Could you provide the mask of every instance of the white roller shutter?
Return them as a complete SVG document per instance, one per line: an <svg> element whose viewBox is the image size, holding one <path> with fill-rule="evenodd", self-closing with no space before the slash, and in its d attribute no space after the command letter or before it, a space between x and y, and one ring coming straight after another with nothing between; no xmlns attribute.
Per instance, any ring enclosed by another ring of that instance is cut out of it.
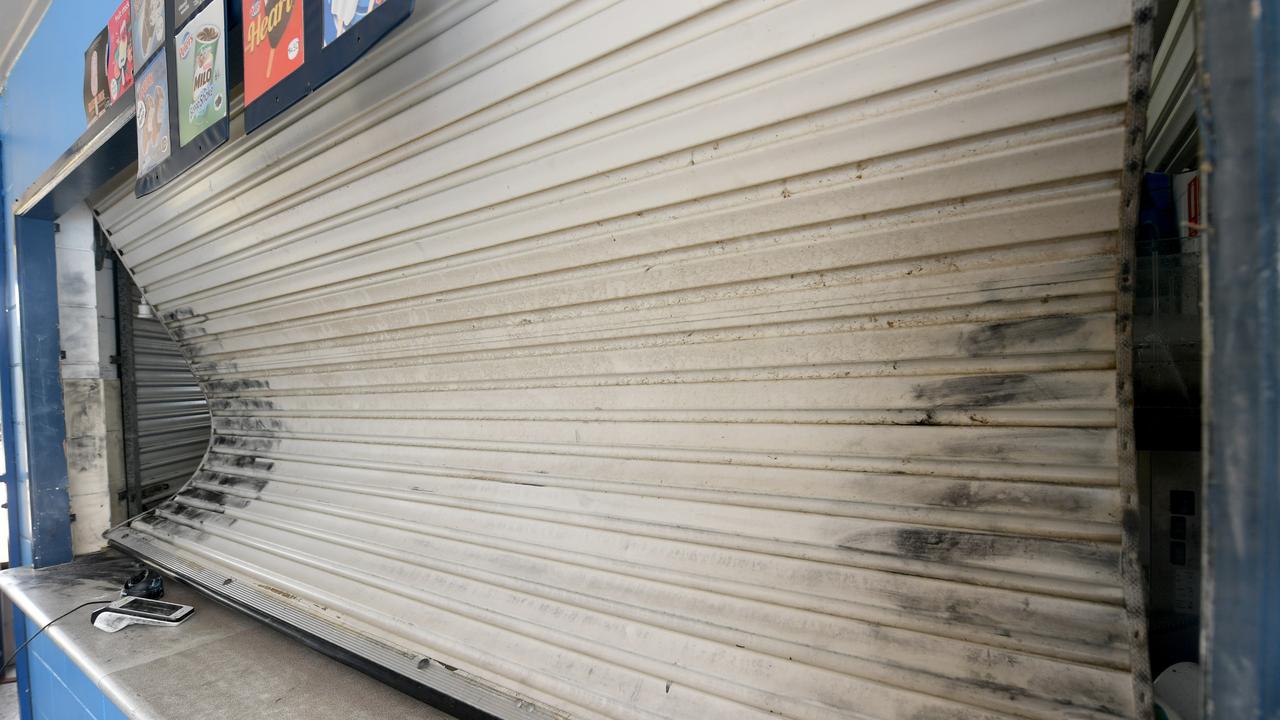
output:
<svg viewBox="0 0 1280 720"><path fill-rule="evenodd" d="M902 0L420 2L408 25L298 108L248 138L241 135L173 184L140 201L124 190L99 201L100 219L147 297L184 344L209 397L216 437L201 470L178 498L110 537L117 544L394 672L505 717L718 718L1115 718L1149 714L1141 597L1132 563L1132 459L1127 354L1126 182L1141 115L1130 116L1132 9L1127 1Z"/></svg>

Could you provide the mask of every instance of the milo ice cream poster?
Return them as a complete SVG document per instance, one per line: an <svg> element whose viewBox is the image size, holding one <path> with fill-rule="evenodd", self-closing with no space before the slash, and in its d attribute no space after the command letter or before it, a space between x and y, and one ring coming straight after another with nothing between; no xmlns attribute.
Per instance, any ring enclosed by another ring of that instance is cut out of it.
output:
<svg viewBox="0 0 1280 720"><path fill-rule="evenodd" d="M177 84L177 102L179 133L179 143L184 146L227 115L227 104L225 15L223 2L215 0L193 16L189 22L179 31L175 39Z"/></svg>

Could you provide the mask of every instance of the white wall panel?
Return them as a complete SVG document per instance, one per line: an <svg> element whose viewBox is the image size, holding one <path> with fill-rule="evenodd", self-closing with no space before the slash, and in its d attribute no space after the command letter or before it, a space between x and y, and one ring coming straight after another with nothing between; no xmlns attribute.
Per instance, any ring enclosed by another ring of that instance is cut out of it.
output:
<svg viewBox="0 0 1280 720"><path fill-rule="evenodd" d="M422 2L407 25L307 102L141 201L122 188L97 202L100 218L146 296L183 345L208 396L215 438L202 466L177 498L111 535L114 542L265 613L501 716L652 718L1116 718L1149 714L1141 597L1132 567L1132 471L1127 379L1126 162L1136 138L1133 8L1120 0L1034 1Z"/></svg>

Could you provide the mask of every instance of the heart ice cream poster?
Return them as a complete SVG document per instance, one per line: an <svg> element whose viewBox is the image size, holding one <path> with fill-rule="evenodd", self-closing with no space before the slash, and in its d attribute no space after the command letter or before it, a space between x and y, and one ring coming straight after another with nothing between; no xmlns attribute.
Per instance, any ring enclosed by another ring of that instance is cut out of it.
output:
<svg viewBox="0 0 1280 720"><path fill-rule="evenodd" d="M302 67L305 60L302 0L242 0L242 12L244 63L244 88L246 105L251 104L283 79Z"/></svg>
<svg viewBox="0 0 1280 720"><path fill-rule="evenodd" d="M227 115L228 96L227 91L225 49L225 14L222 2L213 2L197 13L176 35L174 45L177 56L176 68L179 144L184 146Z"/></svg>
<svg viewBox="0 0 1280 720"><path fill-rule="evenodd" d="M163 48L146 67L135 78L136 124L138 154L138 177L143 176L167 158L170 153L170 134L167 65Z"/></svg>
<svg viewBox="0 0 1280 720"><path fill-rule="evenodd" d="M132 86L134 73L130 15L130 0L124 0L109 19L107 30L107 57L106 70L111 102L115 102Z"/></svg>
<svg viewBox="0 0 1280 720"><path fill-rule="evenodd" d="M328 45L372 12L379 6L383 4L384 0L323 0L324 10L323 16L324 34L323 45Z"/></svg>

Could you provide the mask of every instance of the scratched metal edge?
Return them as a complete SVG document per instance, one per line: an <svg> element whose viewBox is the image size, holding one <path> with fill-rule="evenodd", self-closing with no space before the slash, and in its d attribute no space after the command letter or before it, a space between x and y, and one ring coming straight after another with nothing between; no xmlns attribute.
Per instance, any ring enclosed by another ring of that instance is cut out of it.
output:
<svg viewBox="0 0 1280 720"><path fill-rule="evenodd" d="M122 97L98 118L94 120L78 138L12 203L11 210L14 215L34 216L57 215L56 210L45 213L34 213L42 204L46 203L68 177L79 171L106 145L119 135L126 141L134 132L124 133L126 126L132 127L136 114L133 90L131 86ZM99 157L105 166L114 159L116 167L129 156L129 152L125 152L112 158Z"/></svg>
<svg viewBox="0 0 1280 720"><path fill-rule="evenodd" d="M1142 177L1144 173L1147 107L1150 94L1154 46L1154 0L1134 0L1131 32L1129 94L1126 141L1121 182L1120 224L1116 297L1117 442L1119 481L1123 496L1122 537L1120 566L1131 657L1130 669L1134 687L1134 717L1140 720L1152 720L1154 716L1154 692L1149 659L1147 615L1148 594L1146 581L1139 557L1139 534L1140 500L1138 491L1134 423L1133 344L1134 279L1136 256L1136 238Z"/></svg>
<svg viewBox="0 0 1280 720"><path fill-rule="evenodd" d="M456 674L434 659L418 654L397 652L363 636L293 607L233 579L185 560L121 526L107 534L108 544L134 558L182 580L207 597L245 613L323 654L461 720L563 720L563 715L529 700L514 697ZM418 667L425 660L427 667Z"/></svg>

